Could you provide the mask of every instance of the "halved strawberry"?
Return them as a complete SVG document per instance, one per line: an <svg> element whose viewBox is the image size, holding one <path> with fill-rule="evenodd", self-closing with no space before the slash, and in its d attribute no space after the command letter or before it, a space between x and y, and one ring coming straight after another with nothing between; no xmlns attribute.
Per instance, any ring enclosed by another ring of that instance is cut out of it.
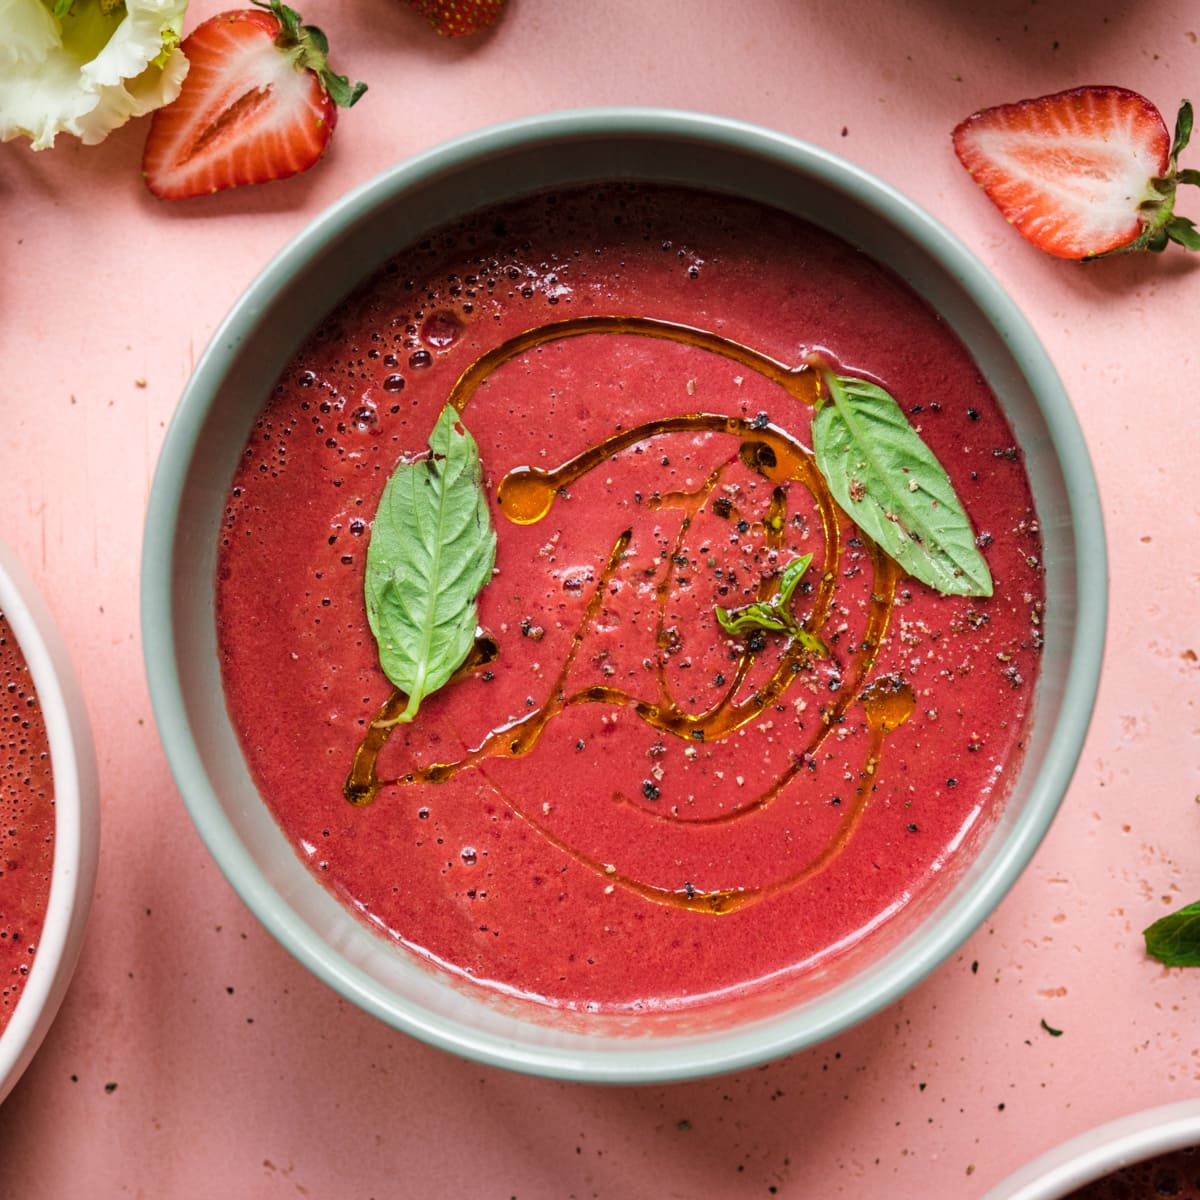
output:
<svg viewBox="0 0 1200 1200"><path fill-rule="evenodd" d="M143 154L143 175L151 192L163 199L179 199L288 177L312 167L325 152L336 124L337 106L352 106L367 88L333 73L327 64L328 41L317 27L303 25L298 14L277 0L270 0L256 8L226 12L202 22L180 45L190 65L178 98L154 113Z"/></svg>
<svg viewBox="0 0 1200 1200"><path fill-rule="evenodd" d="M436 32L444 37L455 38L473 34L491 26L499 17L508 0L406 0L410 7L427 18Z"/></svg>
<svg viewBox="0 0 1200 1200"><path fill-rule="evenodd" d="M1081 259L1141 249L1161 252L1171 240L1193 250L1200 249L1200 234L1191 220L1173 214L1177 183L1200 184L1200 171L1178 169L1177 158L1190 138L1193 115L1189 101L1182 101L1172 139L1160 113L1149 100L1128 89L1111 86L1086 86L982 110L962 121L953 132L954 149L965 167L1016 230L1037 247L1060 258Z"/></svg>

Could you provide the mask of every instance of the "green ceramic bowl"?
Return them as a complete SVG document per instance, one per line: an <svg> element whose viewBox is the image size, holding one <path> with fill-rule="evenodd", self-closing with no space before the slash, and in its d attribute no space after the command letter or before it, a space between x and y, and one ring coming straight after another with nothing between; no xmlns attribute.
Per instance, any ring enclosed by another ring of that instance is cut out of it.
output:
<svg viewBox="0 0 1200 1200"><path fill-rule="evenodd" d="M767 130L716 117L675 112L613 109L552 114L480 131L403 162L339 201L286 247L252 284L218 331L194 373L166 438L149 505L143 564L144 651L155 713L178 787L208 848L246 904L285 947L339 993L398 1029L460 1055L522 1071L575 1080L645 1082L696 1077L754 1064L827 1039L893 1002L950 954L989 914L1029 860L1058 808L1080 751L1096 692L1105 626L1106 566L1100 507L1090 465L1071 406L1044 351L1015 306L981 265L936 221L880 182L831 154ZM970 864L887 938L849 956L838 972L749 1006L729 1002L693 1012L686 1020L656 1016L557 1020L540 1006L491 999L457 984L380 939L321 888L282 836L251 782L224 705L214 629L214 569L227 487L257 411L300 342L336 302L382 262L438 225L484 206L547 187L594 180L654 180L729 191L790 211L837 234L905 278L958 333L998 395L1023 449L1042 523L1048 601L1045 649L1026 757L1011 797Z"/></svg>

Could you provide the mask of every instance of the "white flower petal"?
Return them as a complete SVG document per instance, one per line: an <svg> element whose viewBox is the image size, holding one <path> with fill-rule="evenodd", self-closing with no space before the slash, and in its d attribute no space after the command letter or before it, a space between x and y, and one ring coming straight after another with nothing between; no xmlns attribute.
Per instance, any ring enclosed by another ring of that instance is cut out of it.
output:
<svg viewBox="0 0 1200 1200"><path fill-rule="evenodd" d="M141 116L173 100L178 94L189 64L183 53L176 48L169 56L163 68L149 67L136 77L121 84L98 89L96 106L79 118L75 131L85 144L95 144L101 141L113 130L132 117Z"/></svg>
<svg viewBox="0 0 1200 1200"><path fill-rule="evenodd" d="M135 106L131 113L133 117L145 115L171 102L179 95L182 83L188 72L190 63L178 47L170 51L161 67L151 67L126 82L126 88L133 100Z"/></svg>
<svg viewBox="0 0 1200 1200"><path fill-rule="evenodd" d="M137 76L162 53L170 35L177 41L180 37L187 0L126 0L126 17L97 56L81 68L84 78L98 86L111 86Z"/></svg>
<svg viewBox="0 0 1200 1200"><path fill-rule="evenodd" d="M36 68L24 63L0 75L0 140L6 141L19 136L29 137L34 150L50 148L58 132L79 133L78 119L97 103L96 95L79 87L79 67L63 55L52 55Z"/></svg>
<svg viewBox="0 0 1200 1200"><path fill-rule="evenodd" d="M7 68L21 61L35 63L43 61L50 52L61 45L58 26L51 12L41 0L0 0L0 68Z"/></svg>
<svg viewBox="0 0 1200 1200"><path fill-rule="evenodd" d="M131 117L140 116L176 98L189 64L178 48L187 0L127 0L123 11L105 17L97 0L77 0L70 16L54 24L55 41L40 59L22 57L0 71L0 141L27 136L34 150L51 147L58 132L74 134L86 144L96 144ZM0 45L17 36L16 16L25 16L26 0L0 0ZM31 0L33 5L49 15L41 0ZM36 40L22 34L23 44L33 46ZM14 18L10 28L4 17Z"/></svg>

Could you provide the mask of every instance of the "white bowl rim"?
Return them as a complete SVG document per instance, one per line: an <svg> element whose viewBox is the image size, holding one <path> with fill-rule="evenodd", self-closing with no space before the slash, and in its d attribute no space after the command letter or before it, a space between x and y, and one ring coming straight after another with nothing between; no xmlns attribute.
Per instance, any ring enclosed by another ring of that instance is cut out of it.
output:
<svg viewBox="0 0 1200 1200"><path fill-rule="evenodd" d="M98 803L92 735L75 675L59 630L43 596L13 551L0 541L0 606L25 659L45 724L51 762L55 812L55 837L50 888L42 931L29 973L0 1040L0 1102L5 1098L29 1064L56 1015L77 960L92 900L98 851Z"/></svg>
<svg viewBox="0 0 1200 1200"><path fill-rule="evenodd" d="M583 108L528 117L470 132L408 158L355 188L315 218L254 279L214 334L186 387L164 443L148 506L142 565L143 645L154 714L179 790L202 839L237 893L279 942L329 986L392 1026L459 1056L543 1076L593 1082L663 1082L721 1073L761 1063L824 1040L888 1006L940 964L982 923L1016 881L1056 814L1081 752L1098 687L1107 614L1107 558L1098 490L1079 424L1052 363L1017 305L967 247L923 209L884 182L836 155L785 134L727 117L656 108ZM179 486L202 428L207 389L240 339L239 324L253 320L295 276L306 256L319 252L398 191L484 157L523 145L609 135L694 139L783 163L847 195L899 229L967 290L1008 342L1035 394L1068 487L1077 552L1077 611L1070 666L1054 740L1021 818L962 904L930 926L884 982L861 980L839 993L836 1005L808 1009L802 1031L780 1018L764 1029L707 1039L702 1056L685 1042L673 1045L607 1042L586 1051L531 1048L426 1014L397 1011L383 992L334 952L314 941L241 843L211 790L186 714L172 644L172 554L180 507Z"/></svg>
<svg viewBox="0 0 1200 1200"><path fill-rule="evenodd" d="M1083 1132L1040 1155L989 1190L982 1200L1063 1200L1079 1188L1102 1179L1120 1169L1177 1150L1200 1144L1200 1100L1190 1099L1136 1111Z"/></svg>

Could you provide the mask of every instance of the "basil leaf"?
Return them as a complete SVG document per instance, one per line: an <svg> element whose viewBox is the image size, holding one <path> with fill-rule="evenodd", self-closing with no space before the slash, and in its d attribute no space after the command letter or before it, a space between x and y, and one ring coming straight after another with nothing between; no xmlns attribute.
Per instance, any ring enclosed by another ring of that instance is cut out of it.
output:
<svg viewBox="0 0 1200 1200"><path fill-rule="evenodd" d="M729 610L718 606L716 610L718 621L726 632L734 635L753 630L787 631L789 626L784 617L771 605L765 602L757 602L734 610Z"/></svg>
<svg viewBox="0 0 1200 1200"><path fill-rule="evenodd" d="M1200 901L1178 910L1159 919L1143 931L1147 955L1168 966L1200 966Z"/></svg>
<svg viewBox="0 0 1200 1200"><path fill-rule="evenodd" d="M374 521L367 553L364 587L368 619L378 645L381 666L392 683L407 694L408 704L396 720L410 723L423 699L444 685L469 654L477 629L477 596L492 575L497 537L491 527L478 449L456 410L448 404L440 415L429 440L429 453L418 459L402 461L385 486Z"/></svg>
<svg viewBox="0 0 1200 1200"><path fill-rule="evenodd" d="M810 565L813 555L809 553L798 557L789 562L781 574L778 595L778 606L787 610L797 586Z"/></svg>
<svg viewBox="0 0 1200 1200"><path fill-rule="evenodd" d="M803 628L790 609L790 601L799 582L811 563L813 555L809 552L790 561L780 574L780 584L775 594L765 601L756 601L731 610L720 606L714 607L718 621L724 631L734 636L750 631L784 632L811 652L824 656L828 656L828 649L821 640Z"/></svg>
<svg viewBox="0 0 1200 1200"><path fill-rule="evenodd" d="M883 389L865 380L840 376L822 368L828 399L821 399L811 427L815 461L838 504L864 532L911 575L946 595L991 596L993 587L988 567L977 549L971 524L943 467L906 418L894 399Z"/></svg>

